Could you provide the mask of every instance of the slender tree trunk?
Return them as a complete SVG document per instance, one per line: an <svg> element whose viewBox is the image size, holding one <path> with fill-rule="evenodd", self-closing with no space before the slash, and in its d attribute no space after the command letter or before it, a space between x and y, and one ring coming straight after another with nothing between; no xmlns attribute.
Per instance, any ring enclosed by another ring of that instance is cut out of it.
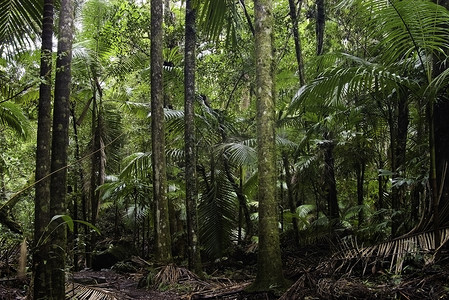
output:
<svg viewBox="0 0 449 300"><path fill-rule="evenodd" d="M258 189L259 211L259 237L258 268L255 281L250 289L255 290L268 290L285 286L285 282L282 271L282 264L279 238L277 205L276 196L276 159L275 136L275 103L273 75L274 68L273 51L273 28L274 24L273 9L273 2L269 0L255 0L255 40L256 72L257 100L257 119Z"/></svg>
<svg viewBox="0 0 449 300"><path fill-rule="evenodd" d="M45 262L48 258L48 246L42 237L45 233L45 228L50 221L50 183L51 153L50 149L51 139L51 83L52 57L53 17L54 11L53 0L44 0L41 58L40 76L43 81L40 86L38 118L37 140L35 184L35 209L34 232L33 277L34 281L33 288L34 299L45 299L48 295L50 281L48 269Z"/></svg>
<svg viewBox="0 0 449 300"><path fill-rule="evenodd" d="M55 91L53 122L52 128L53 132L51 160L51 170L53 174L51 180L50 214L54 216L66 214L67 173L68 147L69 107L71 83L72 34L73 30L73 10L72 1L66 0L61 0L59 23L58 56L56 64ZM60 226L61 220L59 219L51 223L53 231L51 239L50 258L51 285L52 299L65 299L65 262L67 235L65 226Z"/></svg>
<svg viewBox="0 0 449 300"><path fill-rule="evenodd" d="M396 135L392 142L394 154L394 159L392 167L394 174L393 180L399 180L405 176L406 148L407 136L409 120L409 112L407 100L407 95L401 95L398 102L397 111L397 127L394 131ZM399 212L404 209L405 195L404 187L401 185L394 185L392 191L392 207L394 211ZM400 214L396 213L392 218L392 236L396 236L400 234L399 229L401 225L404 221L404 217Z"/></svg>
<svg viewBox="0 0 449 300"><path fill-rule="evenodd" d="M339 222L339 210L335 175L334 160L334 156L333 152L334 146L332 139L329 137L333 134L327 129L324 135L324 140L330 140L326 142L324 146L324 164L325 162L324 173L326 192L329 218L334 226ZM316 41L317 45L316 52L317 56L323 55L324 50L324 41L325 19L325 4L324 0L316 0Z"/></svg>
<svg viewBox="0 0 449 300"><path fill-rule="evenodd" d="M189 269L193 270L196 274L201 274L202 270L198 239L197 193L196 161L194 108L195 97L196 43L196 28L195 24L196 16L196 11L193 7L193 0L186 0L185 31L185 66L184 70L185 90L185 165L186 187L187 232L188 236L188 257Z"/></svg>
<svg viewBox="0 0 449 300"><path fill-rule="evenodd" d="M290 16L292 23L292 28L294 40L296 57L298 68L298 74L300 82L300 84L302 87L305 83L304 69L304 65L302 55L302 51L301 42L298 29L298 13L297 15L295 0L289 0ZM303 0L299 1L300 5L300 9L301 7L302 1Z"/></svg>
<svg viewBox="0 0 449 300"><path fill-rule="evenodd" d="M85 175L81 164L78 162L77 171L77 175L79 179L75 184L75 195L81 194L81 206L82 220L87 221L86 208L87 197L86 193L84 189ZM75 145L75 151L74 155L76 161L80 161L81 159L79 139L78 132L78 121L76 115L75 102L72 102L72 106L71 111L73 125L73 134ZM80 249L84 248L83 250L84 256L86 260L87 253L85 247L80 246L85 243L84 242L77 245ZM74 257L75 270L77 270L77 261L79 257L76 253ZM88 235L88 227L84 225L84 240ZM76 210L74 213L74 218L77 219L78 217L78 213ZM78 197L76 195L74 202L78 201ZM78 236L74 231L75 240ZM74 225L78 228L78 224L76 222Z"/></svg>
<svg viewBox="0 0 449 300"><path fill-rule="evenodd" d="M92 135L92 145L90 187L90 222L92 225L96 225L98 216L101 195L98 187L104 183L105 173L105 163L106 159L102 141L102 134L104 130L104 124L102 116L102 92L96 78L94 78L95 84L93 88L92 115L91 125ZM88 266L90 267L92 263L92 253L97 242L97 237L95 233L90 233L89 242L85 244L88 246L87 256Z"/></svg>
<svg viewBox="0 0 449 300"><path fill-rule="evenodd" d="M244 13L246 19L250 30L253 36L255 35L255 30L251 20L251 18L249 14L245 3L244 0L239 0L240 3L243 9Z"/></svg>
<svg viewBox="0 0 449 300"><path fill-rule="evenodd" d="M155 205L155 216L156 254L156 259L161 263L169 263L172 261L171 238L169 220L169 216L168 201L166 195L166 168L164 118L163 79L163 58L162 54L163 46L163 30L162 26L163 14L163 4L162 0L152 0L151 3L151 106L152 156L153 178L153 198Z"/></svg>
<svg viewBox="0 0 449 300"><path fill-rule="evenodd" d="M294 192L293 177L291 174L290 170L290 166L288 158L287 153L282 153L282 157L285 173L285 179L287 187L288 204L290 212L293 214L292 221L293 231L294 237L295 247L299 247L299 238L298 219L296 216L296 208L297 208L294 197Z"/></svg>
<svg viewBox="0 0 449 300"><path fill-rule="evenodd" d="M357 168L357 176L356 174L357 180L357 201L358 205L360 208L360 210L358 214L358 227L360 228L364 221L364 212L362 206L364 203L364 193L363 189L365 174L365 163L363 162L359 162Z"/></svg>
<svg viewBox="0 0 449 300"><path fill-rule="evenodd" d="M246 239L251 238L253 234L252 222L250 217L250 213L248 208L247 203L246 197L241 188L241 185L237 184L231 172L231 171L228 159L225 157L223 160L226 177L231 184L236 195L239 203L239 208L243 213L245 218L246 228Z"/></svg>
<svg viewBox="0 0 449 300"><path fill-rule="evenodd" d="M317 50L317 55L319 55L323 54L324 35L325 25L325 4L324 0L316 0L316 28Z"/></svg>
<svg viewBox="0 0 449 300"><path fill-rule="evenodd" d="M430 130L431 171L430 176L432 191L433 213L433 226L435 230L436 240L436 246L440 246L440 237L439 230L440 224L449 221L449 174L447 174L449 161L449 125L447 118L449 111L449 101L447 85L444 90L439 93L437 100L430 103L431 107L429 116ZM434 78L444 72L446 68L445 59L444 55L438 54L434 55L433 74ZM435 0L435 2L449 10L449 0Z"/></svg>
<svg viewBox="0 0 449 300"><path fill-rule="evenodd" d="M337 192L336 181L335 176L334 157L333 153L334 145L332 140L326 142L324 146L324 158L325 168L324 166L326 193L327 201L329 218L332 225L338 224L340 215L339 210ZM326 131L325 136L326 140L330 139L330 133Z"/></svg>

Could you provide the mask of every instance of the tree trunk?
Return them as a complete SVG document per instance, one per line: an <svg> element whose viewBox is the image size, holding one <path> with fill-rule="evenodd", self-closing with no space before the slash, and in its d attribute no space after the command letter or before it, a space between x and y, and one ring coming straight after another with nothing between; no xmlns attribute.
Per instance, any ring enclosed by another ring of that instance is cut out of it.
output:
<svg viewBox="0 0 449 300"><path fill-rule="evenodd" d="M303 86L305 84L304 67L302 55L302 51L301 42L298 29L298 15L296 9L296 5L294 0L289 0L290 16L292 23L292 28L294 40L296 57L298 68L298 74L300 82L300 86ZM299 1L301 8L302 0Z"/></svg>
<svg viewBox="0 0 449 300"><path fill-rule="evenodd" d="M45 232L45 229L50 220L50 183L51 153L50 149L51 139L51 81L52 59L53 15L54 11L53 0L44 0L42 39L41 56L40 76L42 80L39 95L37 140L35 182L35 209L34 232L33 272L33 298L37 300L47 298L50 285L50 274L45 263L47 259L48 251L48 246L42 238Z"/></svg>
<svg viewBox="0 0 449 300"><path fill-rule="evenodd" d="M82 195L81 196L81 202L82 220L87 221L86 210L87 195L84 190L84 172L81 163L78 163L77 170L77 175L80 181L76 180L74 190L75 191L74 204L74 218L78 220L78 205L75 204L78 200L78 194ZM75 145L75 152L74 154L76 162L80 162L81 158L79 141L78 130L78 122L76 115L75 102L72 102L72 106L71 110L73 126L73 134ZM78 264L78 260L79 256L75 252L74 257L74 266L75 272L79 268ZM74 231L75 242L78 237L78 224L76 223L73 225L76 226ZM88 231L87 226L84 226L84 238L88 237ZM77 247L84 248L84 253L85 259L87 255L85 247L81 247L83 243L78 243Z"/></svg>
<svg viewBox="0 0 449 300"><path fill-rule="evenodd" d="M294 193L293 177L291 174L290 169L290 165L288 160L287 153L282 153L283 167L284 165L285 175L285 179L287 187L287 191L288 203L289 209L293 216L292 219L293 232L294 236L295 247L299 247L299 238L298 219L296 216L296 209L297 207L295 202Z"/></svg>
<svg viewBox="0 0 449 300"><path fill-rule="evenodd" d="M325 25L325 4L324 0L316 0L316 32L317 46L316 50L317 55L319 55L323 54L324 35Z"/></svg>
<svg viewBox="0 0 449 300"><path fill-rule="evenodd" d="M440 241L439 230L440 224L449 222L449 176L447 172L449 161L449 153L447 149L449 148L449 125L447 121L447 117L449 112L449 100L447 86L438 95L436 101L431 102L432 107L430 111L429 121L430 125L430 137L431 169L430 176L432 191L433 213L433 226L435 230L436 240L436 246L440 246ZM434 56L433 73L434 78L446 70L445 56L439 54ZM440 0L435 2L449 10L449 0Z"/></svg>
<svg viewBox="0 0 449 300"><path fill-rule="evenodd" d="M259 221L259 234L258 267L256 278L250 289L260 291L281 288L286 284L283 276L278 227L278 213L276 197L276 159L275 136L275 104L273 76L274 63L273 56L273 28L274 24L273 9L273 4L271 0L255 0L255 40L257 103L257 131L258 179Z"/></svg>
<svg viewBox="0 0 449 300"><path fill-rule="evenodd" d="M396 132L396 137L392 141L392 149L395 153L392 168L394 174L393 182L395 179L399 180L405 176L406 148L407 136L409 120L409 112L406 94L400 96L397 108L397 128L393 131ZM405 193L404 186L400 185L395 185L392 189L392 208L395 213L392 218L392 236L396 236L400 234L399 230L404 221L404 217L399 212L404 209L404 203Z"/></svg>
<svg viewBox="0 0 449 300"><path fill-rule="evenodd" d="M163 4L162 0L152 0L151 3L151 120L152 142L153 191L153 200L155 204L155 216L156 254L156 260L162 263L169 263L172 261L171 238L169 220L169 212L166 194L166 169L165 146L164 124L163 73L163 57L162 53L163 47L163 30L162 26L163 14Z"/></svg>
<svg viewBox="0 0 449 300"><path fill-rule="evenodd" d="M58 56L56 64L55 91L55 95L53 121L53 132L51 160L51 168L52 174L50 188L51 193L50 202L50 214L53 216L66 214L66 206L68 146L69 108L71 81L72 36L73 28L73 10L72 1L66 0L61 0L59 23ZM49 266L51 274L51 287L52 299L65 299L65 266L66 244L67 238L65 226L58 226L61 222L61 218L52 222L52 231Z"/></svg>
<svg viewBox="0 0 449 300"><path fill-rule="evenodd" d="M246 228L246 232L245 239L248 239L247 240L251 238L253 234L253 228L249 210L247 204L247 202L245 194L243 193L241 183L240 185L235 181L231 171L228 159L224 156L223 160L226 177L231 184L236 195L239 203L239 211L243 212L243 214L245 218Z"/></svg>
<svg viewBox="0 0 449 300"><path fill-rule="evenodd" d="M358 220L358 228L360 228L364 221L364 215L363 206L362 208L364 201L364 193L363 189L365 172L365 163L363 162L359 162L357 168L357 176L356 174L357 180L357 203L359 207Z"/></svg>
<svg viewBox="0 0 449 300"><path fill-rule="evenodd" d="M332 140L328 140L324 146L324 160L325 166L324 166L326 194L328 209L329 218L331 222L332 226L337 224L339 221L339 210L337 192L336 181L335 176L334 157L333 153L334 145ZM326 140L330 138L328 131L325 135Z"/></svg>
<svg viewBox="0 0 449 300"><path fill-rule="evenodd" d="M184 70L185 90L185 160L186 200L187 222L188 248L188 261L189 269L198 274L202 273L201 261L198 240L197 192L196 159L196 148L194 112L195 95L196 45L196 28L195 24L196 16L196 11L193 7L192 0L186 0L185 31L185 66Z"/></svg>

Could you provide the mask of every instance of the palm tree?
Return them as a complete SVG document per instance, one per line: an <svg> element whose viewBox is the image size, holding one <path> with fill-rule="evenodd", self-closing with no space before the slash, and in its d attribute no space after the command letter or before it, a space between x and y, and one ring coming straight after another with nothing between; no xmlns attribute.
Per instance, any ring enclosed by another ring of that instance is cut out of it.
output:
<svg viewBox="0 0 449 300"><path fill-rule="evenodd" d="M51 159L51 170L53 174L51 178L50 189L50 215L66 215L67 176L68 146L69 137L68 133L69 125L69 108L71 80L72 43L73 35L72 31L73 23L73 2L66 0L62 0L59 21L58 58L56 64L55 87L55 95L52 130L53 134L52 140ZM51 247L49 251L49 272L51 275L51 285L47 292L50 292L50 298L57 299L64 299L65 295L65 256L67 239L65 226L58 226L58 221L54 221L52 225Z"/></svg>
<svg viewBox="0 0 449 300"><path fill-rule="evenodd" d="M162 263L169 263L172 261L170 228L169 223L169 218L168 203L166 195L166 169L165 146L164 118L163 107L164 103L163 94L163 80L162 76L163 70L163 58L162 54L163 44L163 31L162 27L163 15L163 4L162 0L152 0L151 3L151 110L152 114L151 118L152 148L153 186L153 200L155 204L155 228L157 251L156 256L158 261Z"/></svg>
<svg viewBox="0 0 449 300"><path fill-rule="evenodd" d="M50 181L48 177L50 173L51 161L50 147L51 141L51 82L53 34L53 0L46 0L44 4L42 38L40 75L43 81L40 86L39 103L37 141L36 158L36 171L35 178L36 182L35 193L35 209L34 234L35 238L34 243L35 250L33 254L34 290L34 299L42 299L46 297L50 282L49 275L45 266L45 254L48 250L48 245L39 245L38 242L45 231L46 226L50 221L50 209L49 205L50 193Z"/></svg>
<svg viewBox="0 0 449 300"><path fill-rule="evenodd" d="M198 227L197 204L197 187L196 164L196 147L195 130L194 115L195 89L196 31L196 11L191 0L187 0L186 4L185 31L185 59L184 75L185 83L185 103L184 107L185 123L185 167L186 189L186 205L187 221L188 249L189 253L188 258L189 264L189 268L199 274L201 273L201 260L198 241Z"/></svg>

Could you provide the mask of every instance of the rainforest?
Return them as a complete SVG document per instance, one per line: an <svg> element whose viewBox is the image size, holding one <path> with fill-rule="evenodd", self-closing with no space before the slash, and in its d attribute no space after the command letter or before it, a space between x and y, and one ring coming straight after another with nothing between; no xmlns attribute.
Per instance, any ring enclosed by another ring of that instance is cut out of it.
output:
<svg viewBox="0 0 449 300"><path fill-rule="evenodd" d="M449 299L449 251L449 0L4 0L0 2L0 299L94 300L105 299Z"/></svg>

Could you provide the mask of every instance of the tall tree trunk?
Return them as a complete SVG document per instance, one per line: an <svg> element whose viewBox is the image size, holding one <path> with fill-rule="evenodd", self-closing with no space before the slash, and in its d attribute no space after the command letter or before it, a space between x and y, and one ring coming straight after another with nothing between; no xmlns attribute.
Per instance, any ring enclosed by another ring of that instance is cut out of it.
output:
<svg viewBox="0 0 449 300"><path fill-rule="evenodd" d="M55 90L55 96L52 128L53 132L51 160L51 168L52 174L50 188L51 192L50 201L50 214L54 216L66 214L66 206L68 146L69 108L71 81L71 73L73 18L73 10L72 1L66 0L61 0L59 23L58 53L56 65ZM52 231L50 255L51 289L52 295L52 299L65 299L65 266L66 244L67 238L65 226L58 226L62 220L58 219L52 223Z"/></svg>
<svg viewBox="0 0 449 300"><path fill-rule="evenodd" d="M394 151L394 158L392 168L394 173L393 181L402 179L405 175L406 149L407 136L409 120L409 112L406 94L400 96L397 108L397 126L394 131L396 135L392 141L392 151ZM399 212L404 209L405 190L403 185L394 185L392 189L392 208L395 212ZM399 229L404 220L403 214L395 213L392 218L392 236L396 236L400 234Z"/></svg>
<svg viewBox="0 0 449 300"><path fill-rule="evenodd" d="M168 201L166 195L166 171L164 117L163 80L163 57L162 53L163 47L163 30L162 26L163 14L163 4L162 0L152 0L151 3L151 111L152 145L153 188L153 200L155 204L155 216L156 254L156 259L161 263L169 263L172 261L171 238L169 220L169 216Z"/></svg>
<svg viewBox="0 0 449 300"><path fill-rule="evenodd" d="M323 54L324 35L325 25L325 4L324 0L316 0L316 32L317 46L316 51L317 55L319 55Z"/></svg>
<svg viewBox="0 0 449 300"><path fill-rule="evenodd" d="M78 201L78 195L80 195L81 201L81 208L83 216L83 220L87 221L85 217L86 195L83 187L84 181L84 174L82 166L80 163L78 163L77 169L77 175L79 179L75 181L74 188L74 192L75 196L73 197L74 205L73 219L80 219L78 214L79 210ZM76 115L75 102L72 102L71 113L72 117L73 135L75 146L74 159L78 162L81 160L80 147L79 143L78 130L77 119ZM82 248L81 243L77 242L79 232L78 228L79 228L77 221L74 225L74 240L77 247ZM74 267L75 271L79 271L78 259L79 261L79 255L77 251L75 251L74 256ZM88 235L86 227L84 227L84 232L86 237Z"/></svg>
<svg viewBox="0 0 449 300"><path fill-rule="evenodd" d="M439 228L441 223L449 222L449 176L447 173L449 161L449 133L449 125L447 118L449 111L449 104L448 89L447 86L439 94L436 100L428 105L432 105L429 116L430 130L431 171L430 176L432 191L433 213L433 226L435 230L437 248L440 244ZM446 68L445 59L445 55L434 55L433 74L434 78L444 72ZM433 1L449 10L449 0L435 0Z"/></svg>
<svg viewBox="0 0 449 300"><path fill-rule="evenodd" d="M185 66L184 70L185 92L185 160L186 200L187 222L188 246L188 260L189 268L199 275L202 271L201 262L198 240L197 192L196 159L196 148L194 112L195 95L196 45L196 28L195 24L196 18L196 11L193 7L193 0L186 0L185 31Z"/></svg>
<svg viewBox="0 0 449 300"><path fill-rule="evenodd" d="M327 128L324 134L324 138L326 141L324 145L324 176L326 191L326 195L328 207L328 212L330 221L334 225L339 222L339 210L335 175L334 160L334 156L333 152L334 146L334 141L330 138L332 134ZM317 42L316 55L318 56L322 55L324 51L324 41L325 19L325 4L324 0L316 0L316 44Z"/></svg>
<svg viewBox="0 0 449 300"><path fill-rule="evenodd" d="M54 9L53 0L44 0L41 58L40 75L42 81L40 86L39 97L37 140L35 182L35 209L34 232L33 272L33 299L45 299L48 295L50 281L48 269L46 263L48 252L48 246L42 238L45 232L45 229L50 220L50 183L51 153L50 149L51 139L51 85L52 55L53 19Z"/></svg>
<svg viewBox="0 0 449 300"><path fill-rule="evenodd" d="M258 179L259 221L259 235L258 268L256 278L251 288L253 290L269 290L274 287L280 288L286 284L283 276L278 225L278 213L276 197L276 159L275 136L275 103L273 75L274 64L273 55L273 28L274 24L273 9L273 4L271 0L255 0L255 40L256 72L257 100L257 131Z"/></svg>
<svg viewBox="0 0 449 300"><path fill-rule="evenodd" d="M102 141L102 134L104 130L104 124L102 116L102 92L97 79L94 77L94 82L92 102L92 118L91 122L92 140L92 145L90 186L90 196L89 194L90 202L90 222L92 225L96 225L97 221L100 203L100 192L97 188L104 183L105 173L105 163L106 159ZM97 237L95 233L91 233L89 240L86 244L87 249L87 265L91 268L92 261L92 257L91 253L93 252L96 242Z"/></svg>
<svg viewBox="0 0 449 300"><path fill-rule="evenodd" d="M304 69L304 65L302 55L302 51L301 42L298 29L298 14L299 12L300 14L300 8L298 12L297 14L296 7L296 5L294 0L289 0L290 17L292 22L292 28L294 40L296 57L298 68L298 74L300 82L300 84L302 87L305 83ZM300 5L301 9L302 0L299 1Z"/></svg>

